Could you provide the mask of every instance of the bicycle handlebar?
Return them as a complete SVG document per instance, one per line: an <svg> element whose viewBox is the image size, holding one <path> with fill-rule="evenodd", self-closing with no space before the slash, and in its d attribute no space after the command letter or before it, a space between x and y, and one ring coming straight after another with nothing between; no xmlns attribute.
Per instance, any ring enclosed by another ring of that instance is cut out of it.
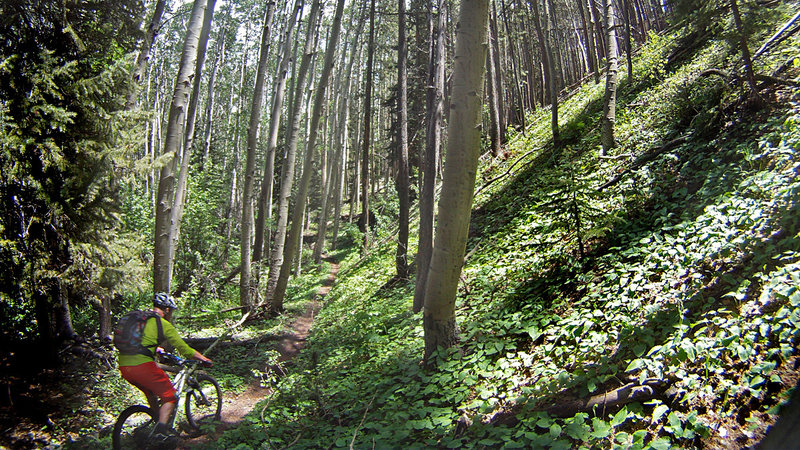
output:
<svg viewBox="0 0 800 450"><path fill-rule="evenodd" d="M193 364L198 364L205 368L209 368L213 366L213 363L193 359L189 359L183 358L175 354L161 350L156 352L162 357L166 359L169 364L173 364L177 365L181 367L187 366Z"/></svg>

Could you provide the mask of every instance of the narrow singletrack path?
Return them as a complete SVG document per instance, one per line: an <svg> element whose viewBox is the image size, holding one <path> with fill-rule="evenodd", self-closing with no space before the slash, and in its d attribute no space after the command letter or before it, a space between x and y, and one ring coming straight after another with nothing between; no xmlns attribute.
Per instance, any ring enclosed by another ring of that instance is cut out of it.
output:
<svg viewBox="0 0 800 450"><path fill-rule="evenodd" d="M339 265L334 259L325 259L331 266L328 277L318 290L316 296L303 315L296 318L289 327L288 331L276 342L275 347L280 354L279 363L284 363L292 360L304 347L315 316L321 307L323 298L327 296L335 282L339 269ZM266 398L273 392L270 388L262 386L259 381L253 380L245 391L229 399L224 399L221 416L221 424L217 426L216 432L212 435L203 435L193 438L185 438L182 444L177 448L184 449L214 442L215 436L226 430L234 427L243 420L245 416L251 412L257 403Z"/></svg>

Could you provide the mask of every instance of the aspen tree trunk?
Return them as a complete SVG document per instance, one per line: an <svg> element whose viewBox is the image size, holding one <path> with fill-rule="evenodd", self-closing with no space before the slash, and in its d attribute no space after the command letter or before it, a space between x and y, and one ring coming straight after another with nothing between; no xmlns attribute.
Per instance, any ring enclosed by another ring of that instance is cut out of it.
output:
<svg viewBox="0 0 800 450"><path fill-rule="evenodd" d="M159 28L165 7L166 0L157 0L154 9L153 15L149 23L143 39L141 49L137 57L132 74L133 83L138 86L144 73L152 46ZM126 104L126 109L131 109L135 104L138 93L138 89L132 89L128 96Z"/></svg>
<svg viewBox="0 0 800 450"><path fill-rule="evenodd" d="M258 205L258 216L256 222L253 261L261 261L264 251L268 249L269 243L267 237L266 224L272 217L272 203L274 179L274 163L285 95L289 64L291 57L291 38L295 25L298 21L304 4L303 0L295 0L293 14L287 21L283 39L283 46L281 52L281 59L277 73L272 103L269 133L267 139L267 154Z"/></svg>
<svg viewBox="0 0 800 450"><path fill-rule="evenodd" d="M287 279L291 270L292 260L286 260L284 248L287 244L292 246L294 241L286 237L289 212L289 202L294 178L296 154L299 137L299 130L302 112L303 94L309 69L315 48L315 42L314 38L316 25L320 14L320 0L314 0L308 18L308 25L304 53L296 75L296 82L291 115L288 124L287 148L282 170L278 209L277 224L270 257L270 266L267 290L267 295L272 313L277 313L283 311L283 293L278 295L277 290L280 278L285 275ZM303 203L296 202L296 209L303 209Z"/></svg>
<svg viewBox="0 0 800 450"><path fill-rule="evenodd" d="M338 0L335 12L322 70L315 94L302 173L295 200L295 208L292 215L292 223L284 253L284 265L280 268L280 273L272 299L274 305L282 305L291 271L291 263L295 257L299 258L302 241L303 219L304 206L307 200L307 195L313 169L314 148L316 143L318 126L323 108L323 104L330 74L333 68L334 57L339 35L344 6L344 0Z"/></svg>
<svg viewBox="0 0 800 450"><path fill-rule="evenodd" d="M206 160L208 159L211 146L212 127L214 119L215 94L215 90L217 75L220 67L225 65L226 59L226 37L228 28L230 21L229 14L233 4L229 4L225 23L222 29L219 33L212 70L209 77L207 96L207 101L204 114L205 120L205 129L203 135L203 150L200 162L200 171L204 170Z"/></svg>
<svg viewBox="0 0 800 450"><path fill-rule="evenodd" d="M492 63L496 69L494 72L494 82L497 93L498 103L498 121L500 144L503 145L506 141L507 119L509 109L505 100L505 85L503 75L502 52L500 45L500 36L498 30L497 21L496 0L491 1L492 10L490 14L489 25L491 33L493 37L491 41L492 49Z"/></svg>
<svg viewBox="0 0 800 450"><path fill-rule="evenodd" d="M617 52L616 35L614 23L613 0L604 0L604 9L605 27L608 34L607 39L607 68L606 85L604 97L604 108L603 115L601 119L601 134L602 154L604 155L611 149L616 147L614 132L616 104L616 98L618 71Z"/></svg>
<svg viewBox="0 0 800 450"><path fill-rule="evenodd" d="M553 8L550 0L545 0L545 22L548 24L545 31L546 41L545 47L547 51L549 65L547 74L550 80L551 116L551 126L554 145L558 146L560 142L558 118L558 108L559 79L556 74L556 61L553 55L553 50L554 42L558 42L555 38L556 32L556 22Z"/></svg>
<svg viewBox="0 0 800 450"><path fill-rule="evenodd" d="M187 103L192 83L191 79L197 56L199 36L202 26L206 4L206 0L196 0L187 26L186 36L172 98L163 153L167 160L161 170L158 188L155 223L154 268L154 281L153 286L155 292L170 292L172 273L171 248L174 225L171 221L175 187L175 174L177 162L177 155L183 135Z"/></svg>
<svg viewBox="0 0 800 450"><path fill-rule="evenodd" d="M331 145L335 147L330 166L330 175L326 187L317 228L317 238L314 248L313 259L317 265L321 262L326 238L330 204L334 204L334 227L333 231L334 237L332 241L334 245L338 231L338 218L341 208L341 167L346 144L347 129L346 114L350 89L350 82L353 64L355 59L354 54L350 54L345 75L343 71L337 71L336 79L334 83L335 89L328 91L332 99L331 104L333 105L331 113L334 118L334 125L331 129ZM356 19L355 9L351 15L344 46L341 57L343 66L348 58L348 50L350 43L350 34ZM336 92L342 92L344 95L336 95ZM345 82L341 80L345 76ZM352 45L355 47L355 40Z"/></svg>
<svg viewBox="0 0 800 450"><path fill-rule="evenodd" d="M589 66L589 70L594 74L595 83L599 83L600 79L600 74L598 68L597 53L595 47L594 33L586 19L588 13L587 9L586 0L577 0L578 9L581 21L584 41L586 44Z"/></svg>
<svg viewBox="0 0 800 450"><path fill-rule="evenodd" d="M521 125L523 135L524 135L526 126L525 121L525 106L521 86L521 76L519 71L520 61L516 55L514 39L509 38L508 43L509 54L512 66L513 86L516 99L513 103L514 118L510 119L512 123ZM507 8L505 4L504 0L501 0L502 11L503 11L502 17L506 32L511 37L514 31L510 25L508 18Z"/></svg>
<svg viewBox="0 0 800 450"><path fill-rule="evenodd" d="M500 128L500 115L499 110L500 106L499 93L499 88L496 84L496 80L495 73L500 69L494 65L494 46L492 42L498 38L492 32L491 26L488 35L490 40L488 47L486 62L487 80L490 124L489 137L490 150L494 158L499 156L501 147Z"/></svg>
<svg viewBox="0 0 800 450"><path fill-rule="evenodd" d="M629 0L623 0L622 2L624 11L625 31L625 42L627 53L627 67L629 83L631 82L633 77L632 57L632 53L631 28L630 17L629 8L630 10Z"/></svg>
<svg viewBox="0 0 800 450"><path fill-rule="evenodd" d="M591 26L594 30L595 47L598 54L598 68L601 60L606 56L605 53L606 48L604 42L604 37L602 21L603 20L600 16L595 0L588 0L589 4L589 10L591 22ZM600 0L604 2L607 0Z"/></svg>
<svg viewBox="0 0 800 450"><path fill-rule="evenodd" d="M174 227L171 239L170 255L169 259L173 265L179 241L182 221L185 204L190 160L192 152L196 113L200 89L200 82L205 60L207 46L216 0L208 0L206 8L198 46L198 52L192 88L187 114L180 167L177 183L171 221Z"/></svg>
<svg viewBox="0 0 800 450"><path fill-rule="evenodd" d="M428 362L438 347L449 348L457 343L458 335L455 317L455 299L465 251L480 148L480 124L482 76L486 55L486 46L488 11L488 0L463 0L457 30L447 151L434 247L426 287L424 314L425 358Z"/></svg>
<svg viewBox="0 0 800 450"><path fill-rule="evenodd" d="M263 26L260 52L253 95L247 139L247 147L242 204L241 245L240 244L241 260L240 283L240 304L249 310L252 306L254 286L251 282L251 242L253 226L253 194L255 182L256 149L259 133L266 75L270 45L270 29L275 7L275 1L270 1L267 5Z"/></svg>
<svg viewBox="0 0 800 450"><path fill-rule="evenodd" d="M544 83L551 105L551 128L553 136L553 141L556 146L559 140L558 117L558 110L557 81L555 78L554 61L549 34L549 27L543 29L541 18L539 12L538 0L535 0L530 3L533 9L533 18L536 31L539 40L543 66ZM548 16L549 16L547 8L544 15L544 22L549 21Z"/></svg>
<svg viewBox="0 0 800 450"><path fill-rule="evenodd" d="M226 58L222 55L225 51L225 41L222 37L219 41L208 83L207 100L204 115L205 119L204 123L205 127L203 134L203 149L200 161L200 171L204 170L205 164L209 156L211 146L212 128L214 119L215 93L216 78L220 66L224 65Z"/></svg>
<svg viewBox="0 0 800 450"><path fill-rule="evenodd" d="M234 111L234 98L237 99L235 108L236 112L228 115L227 131L233 129L233 138L228 134L226 134L226 143L231 141L231 146L229 150L226 144L226 150L233 155L232 168L223 167L223 172L230 170L231 174L231 192L227 214L228 220L226 226L226 238L224 242L223 255L221 259L223 266L227 265L227 260L232 239L231 238L235 222L234 217L237 211L238 197L238 185L240 160L239 145L239 141L240 129L239 122L243 108L243 100L244 96L248 51L242 51L241 66L239 84L239 95L234 95L234 90L235 86L231 86L229 107L228 111ZM246 32L243 47L246 49L250 37L248 28ZM226 157L224 166L228 166ZM236 117L232 121L231 117Z"/></svg>
<svg viewBox="0 0 800 450"><path fill-rule="evenodd" d="M331 245L334 250L336 248L341 218L342 203L346 193L347 182L347 167L349 160L350 148L358 148L349 146L349 123L351 102L350 101L350 93L355 83L352 75L354 62L360 56L361 46L357 45L358 39L358 35L354 35L352 49L348 66L347 73L344 83L344 96L339 96L340 106L340 146L342 150L338 181L336 191L336 200L334 214L334 222ZM359 24L363 19L363 16L360 16Z"/></svg>
<svg viewBox="0 0 800 450"><path fill-rule="evenodd" d="M398 244L395 258L397 277L404 280L409 277L408 263L409 211L410 207L409 192L410 186L408 158L409 158L408 141L408 133L407 66L408 52L406 38L406 21L405 0L398 0L398 127L398 143L397 147L398 153L397 157L398 171L396 175L396 184L399 201L399 218Z"/></svg>
<svg viewBox="0 0 800 450"><path fill-rule="evenodd" d="M434 195L436 179L437 156L440 152L442 135L441 130L444 110L445 56L445 29L447 22L447 0L438 0L438 20L435 34L432 38L432 46L429 58L429 70L427 100L427 123L426 146L422 161L422 176L423 180L419 203L420 211L420 220L417 256L417 278L413 306L413 312L419 312L424 307L426 282L433 249L434 203ZM429 21L433 23L434 15L429 12Z"/></svg>
<svg viewBox="0 0 800 450"><path fill-rule="evenodd" d="M375 4L376 0L371 0L370 5L370 19L367 63L366 74L366 81L364 107L364 129L362 146L361 185L361 221L364 225L363 231L364 235L363 242L365 252L370 243L369 201L370 169L370 160L372 105L373 72L374 50L375 20Z"/></svg>

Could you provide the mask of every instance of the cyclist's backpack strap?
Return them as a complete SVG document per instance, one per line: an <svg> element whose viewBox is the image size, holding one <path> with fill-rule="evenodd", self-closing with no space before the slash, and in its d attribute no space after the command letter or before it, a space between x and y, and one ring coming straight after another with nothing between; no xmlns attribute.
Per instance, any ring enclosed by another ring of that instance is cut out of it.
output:
<svg viewBox="0 0 800 450"><path fill-rule="evenodd" d="M153 357L155 353L155 348L165 339L160 316L152 311L131 311L120 319L114 328L113 343L120 353L130 355L138 354ZM156 319L158 331L157 343L146 348L142 343L142 339L146 322L151 317Z"/></svg>

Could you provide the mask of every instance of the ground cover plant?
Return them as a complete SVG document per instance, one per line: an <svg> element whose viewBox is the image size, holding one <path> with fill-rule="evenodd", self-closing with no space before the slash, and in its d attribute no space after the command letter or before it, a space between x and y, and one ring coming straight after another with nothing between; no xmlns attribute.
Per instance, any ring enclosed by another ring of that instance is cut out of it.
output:
<svg viewBox="0 0 800 450"><path fill-rule="evenodd" d="M562 104L563 142L555 149L549 139L546 112L539 112L526 132L512 137L506 160L484 161L456 309L462 340L459 350L439 353L431 368L420 363L423 346L421 316L410 313L414 280L394 280L393 244L377 245L364 257L353 252L342 263L342 272L317 319L307 347L284 377L275 381L273 394L243 424L224 433L215 445L227 448L493 448L744 448L758 442L795 386L800 307L798 252L800 248L798 149L800 138L800 96L796 88L773 86L764 91L770 106L752 108L740 87L700 74L711 68L729 69L737 63L737 49L724 39L709 39L689 52L682 51L689 31L680 28L656 37L637 56L633 78L621 78L617 150L600 159L597 128L603 88L589 82ZM626 386L641 387L639 401L594 409L579 401ZM759 70L768 73L786 59L782 49L760 63Z"/></svg>

